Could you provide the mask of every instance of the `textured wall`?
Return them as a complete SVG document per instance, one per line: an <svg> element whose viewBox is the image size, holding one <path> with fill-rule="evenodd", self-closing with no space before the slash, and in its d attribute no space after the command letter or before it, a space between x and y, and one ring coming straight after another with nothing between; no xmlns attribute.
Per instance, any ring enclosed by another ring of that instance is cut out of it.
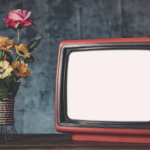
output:
<svg viewBox="0 0 150 150"><path fill-rule="evenodd" d="M6 22L2 20L6 17L10 10L20 9L24 9L32 12L31 18L33 18L38 28L31 26L23 28L21 32L21 42L26 43L35 38L40 36L44 36L44 38L36 51L31 54L35 57L36 64L28 65L31 71L31 75L27 82L22 79L22 83L16 97L15 106L15 125L18 133L57 133L55 130L54 102L55 82L55 77L58 48L59 43L61 40L80 39L106 38L129 37L150 37L150 1L148 0L84 0L0 0L0 36L6 36L16 41L17 33L14 29L2 29Z"/></svg>

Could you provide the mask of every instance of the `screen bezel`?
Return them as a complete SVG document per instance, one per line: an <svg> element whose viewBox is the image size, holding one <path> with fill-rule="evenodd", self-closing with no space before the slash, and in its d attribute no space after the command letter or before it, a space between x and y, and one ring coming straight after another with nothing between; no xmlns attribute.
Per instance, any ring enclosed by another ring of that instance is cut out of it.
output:
<svg viewBox="0 0 150 150"><path fill-rule="evenodd" d="M142 50L140 49L146 50L150 50L150 43L148 42L118 42L113 43L101 43L73 44L64 45L61 47L59 60L57 84L57 123L59 126L66 127L75 127L94 128L100 128L119 129L150 129L150 122L123 122L103 121L94 121L78 120L74 120L70 119L67 115L67 96L66 98L67 92L67 86L66 88L67 82L67 72L68 58L71 52L95 50L114 50L118 49L131 50L138 50L136 49Z"/></svg>

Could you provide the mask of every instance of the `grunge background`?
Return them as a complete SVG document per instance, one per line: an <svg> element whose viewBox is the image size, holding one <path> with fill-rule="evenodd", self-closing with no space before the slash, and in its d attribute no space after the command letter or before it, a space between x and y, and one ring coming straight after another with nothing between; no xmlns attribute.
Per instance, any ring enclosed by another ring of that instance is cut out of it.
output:
<svg viewBox="0 0 150 150"><path fill-rule="evenodd" d="M17 41L17 31L13 29L2 28L7 24L4 20L11 10L20 9L32 11L31 18L33 18L35 23L38 27L37 29L32 25L26 27L21 30L21 42L26 44L33 39L40 36L44 37L37 49L31 54L35 57L36 64L28 64L31 71L31 75L26 82L23 78L15 102L15 126L19 134L36 133L34 134L43 133L58 133L55 129L55 78L57 58L59 42L62 40L83 39L109 38L132 37L150 37L150 0L79 0L0 0L0 36L8 37L10 39Z"/></svg>

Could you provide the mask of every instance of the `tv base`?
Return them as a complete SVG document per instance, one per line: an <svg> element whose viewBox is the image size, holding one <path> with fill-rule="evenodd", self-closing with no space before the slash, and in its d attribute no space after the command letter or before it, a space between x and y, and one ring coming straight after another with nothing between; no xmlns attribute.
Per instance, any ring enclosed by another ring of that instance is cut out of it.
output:
<svg viewBox="0 0 150 150"><path fill-rule="evenodd" d="M73 134L75 133L71 134L72 138L72 140L87 141L94 141L109 142L119 142L134 143L150 143L150 136L142 136L136 135L138 136L118 135L108 135L92 134Z"/></svg>

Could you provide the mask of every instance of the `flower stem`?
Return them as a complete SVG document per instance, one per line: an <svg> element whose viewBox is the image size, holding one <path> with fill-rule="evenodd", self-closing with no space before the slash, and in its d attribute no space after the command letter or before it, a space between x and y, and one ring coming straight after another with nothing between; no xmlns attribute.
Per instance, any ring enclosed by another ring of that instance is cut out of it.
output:
<svg viewBox="0 0 150 150"><path fill-rule="evenodd" d="M16 62L18 60L20 56L17 54L16 54L14 62L15 61Z"/></svg>
<svg viewBox="0 0 150 150"><path fill-rule="evenodd" d="M14 63L17 56L17 54L16 54L13 60Z"/></svg>
<svg viewBox="0 0 150 150"><path fill-rule="evenodd" d="M18 39L18 44L19 46L20 38L20 33L21 29L18 29L18 36L17 41Z"/></svg>
<svg viewBox="0 0 150 150"><path fill-rule="evenodd" d="M2 58L2 50L0 50L0 62Z"/></svg>
<svg viewBox="0 0 150 150"><path fill-rule="evenodd" d="M18 46L19 46L20 40L20 33L21 29L18 29L18 39L17 37L18 42ZM16 62L19 58L20 56L16 53L15 57L13 61L14 62Z"/></svg>
<svg viewBox="0 0 150 150"><path fill-rule="evenodd" d="M4 59L5 52L6 51L2 51L2 56Z"/></svg>

